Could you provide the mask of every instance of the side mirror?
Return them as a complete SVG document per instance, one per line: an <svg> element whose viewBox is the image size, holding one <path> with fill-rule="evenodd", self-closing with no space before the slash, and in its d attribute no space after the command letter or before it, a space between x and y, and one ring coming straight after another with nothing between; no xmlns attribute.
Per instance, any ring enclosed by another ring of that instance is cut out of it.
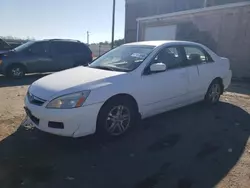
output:
<svg viewBox="0 0 250 188"><path fill-rule="evenodd" d="M156 64L152 64L150 67L150 71L153 72L163 72L167 70L167 68L165 64L163 63L154 63Z"/></svg>

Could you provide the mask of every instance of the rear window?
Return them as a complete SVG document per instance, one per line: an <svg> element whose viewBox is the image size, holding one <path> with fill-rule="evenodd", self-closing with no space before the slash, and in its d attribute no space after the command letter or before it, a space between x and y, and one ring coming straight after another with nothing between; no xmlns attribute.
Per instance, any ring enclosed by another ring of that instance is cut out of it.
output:
<svg viewBox="0 0 250 188"><path fill-rule="evenodd" d="M71 53L71 49L69 43L63 42L57 41L59 42L53 42L52 45L52 49L55 54L66 54Z"/></svg>
<svg viewBox="0 0 250 188"><path fill-rule="evenodd" d="M85 44L81 43L71 43L71 51L77 53L82 53L89 54L92 52L90 50Z"/></svg>

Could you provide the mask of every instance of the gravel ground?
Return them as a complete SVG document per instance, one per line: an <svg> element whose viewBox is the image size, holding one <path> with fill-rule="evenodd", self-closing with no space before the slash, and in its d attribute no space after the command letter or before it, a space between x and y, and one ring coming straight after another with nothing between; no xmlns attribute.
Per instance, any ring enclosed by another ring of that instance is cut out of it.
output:
<svg viewBox="0 0 250 188"><path fill-rule="evenodd" d="M24 118L23 101L28 85L43 75L31 75L22 80L9 81L0 76L0 188L53 188L57 187L64 188L97 188L101 187L118 188L207 188L215 187L222 188L249 188L250 182L250 143L249 139L250 129L250 85L242 83L234 83L224 95L218 105L209 107L201 103L165 113L143 121L127 135L119 139L103 141L94 136L77 139L59 137L47 134L28 126L19 126Z"/></svg>

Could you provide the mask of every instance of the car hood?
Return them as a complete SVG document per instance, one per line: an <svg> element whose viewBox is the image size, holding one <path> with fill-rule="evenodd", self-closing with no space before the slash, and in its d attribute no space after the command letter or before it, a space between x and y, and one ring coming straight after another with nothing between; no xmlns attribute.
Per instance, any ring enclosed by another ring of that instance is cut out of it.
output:
<svg viewBox="0 0 250 188"><path fill-rule="evenodd" d="M106 79L121 75L127 73L121 72L103 70L80 66L78 67L59 72L46 76L38 80L31 85L28 91L37 97L46 100L48 100L52 98L67 94L85 90L91 90L98 87L102 86L109 83L105 82Z"/></svg>
<svg viewBox="0 0 250 188"><path fill-rule="evenodd" d="M0 56L3 56L7 54L9 52L7 51L1 51L0 49Z"/></svg>
<svg viewBox="0 0 250 188"><path fill-rule="evenodd" d="M3 58L8 58L6 59L13 58L17 58L21 55L20 54L15 52L16 51L7 50L9 51L0 51L0 57Z"/></svg>

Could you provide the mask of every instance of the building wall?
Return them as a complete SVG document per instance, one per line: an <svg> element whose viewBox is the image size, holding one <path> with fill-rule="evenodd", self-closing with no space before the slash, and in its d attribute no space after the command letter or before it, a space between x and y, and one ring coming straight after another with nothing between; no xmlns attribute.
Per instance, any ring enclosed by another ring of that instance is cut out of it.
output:
<svg viewBox="0 0 250 188"><path fill-rule="evenodd" d="M136 19L138 18L151 16L155 15L164 14L180 11L199 8L204 7L204 1L206 0L126 0L125 22L125 43L137 41L136 40L137 30L137 26ZM250 1L250 0L207 0L207 6L211 6L224 4L231 3L246 1Z"/></svg>
<svg viewBox="0 0 250 188"><path fill-rule="evenodd" d="M236 78L250 78L250 5L247 6L236 7L230 8L217 10L203 11L198 13L175 16L163 18L160 20L152 20L142 21L140 27L140 36L139 40L143 40L144 31L146 27L158 26L163 25L168 25L177 24L176 40L185 40L198 42L203 44L209 47L216 52L220 56L228 57L231 62L231 67L233 71L233 76Z"/></svg>

